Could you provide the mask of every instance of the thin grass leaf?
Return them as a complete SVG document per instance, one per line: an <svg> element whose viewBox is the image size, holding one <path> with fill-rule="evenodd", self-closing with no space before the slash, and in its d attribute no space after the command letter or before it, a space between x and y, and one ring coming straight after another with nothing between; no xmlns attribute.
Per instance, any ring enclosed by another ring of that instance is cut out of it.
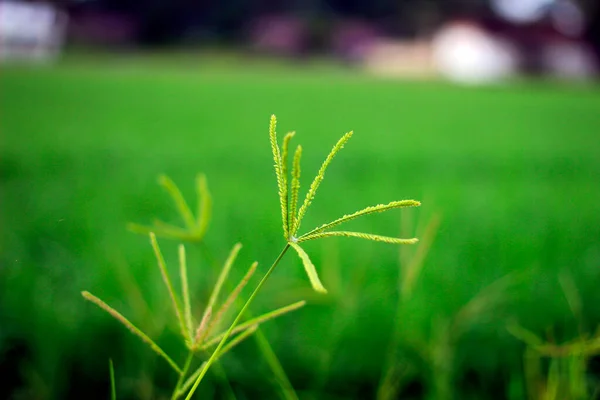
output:
<svg viewBox="0 0 600 400"><path fill-rule="evenodd" d="M166 175L161 174L158 179L159 184L164 187L171 197L174 202L177 209L188 229L193 230L196 226L196 222L192 212L180 191L176 184Z"/></svg>
<svg viewBox="0 0 600 400"><path fill-rule="evenodd" d="M174 290L167 270L165 261L158 244L154 233L150 233L150 239L162 276L164 282L166 286L173 304L173 307L179 322L181 333L184 339L190 342L192 341L191 334L186 328L186 324L184 318L180 305Z"/></svg>
<svg viewBox="0 0 600 400"><path fill-rule="evenodd" d="M215 318L212 319L209 325L203 335L200 341L201 342L221 320L230 307L237 298L242 290L246 285L249 281L256 270L259 262L254 262L249 269L245 275L236 287L231 293L223 304L219 309L216 314Z"/></svg>
<svg viewBox="0 0 600 400"><path fill-rule="evenodd" d="M369 240L387 243L396 244L413 244L418 242L418 238L413 238L407 239L390 237L359 232L337 231L332 232L323 232L301 237L298 240L298 242L302 242L317 239L329 237L352 237Z"/></svg>
<svg viewBox="0 0 600 400"><path fill-rule="evenodd" d="M206 309L214 309L215 305L221 290L227 278L233 264L234 263L239 252L242 247L241 243L236 243L230 252L221 271L214 288L212 292Z"/></svg>
<svg viewBox="0 0 600 400"><path fill-rule="evenodd" d="M320 293L327 293L327 291L322 284L319 278L314 265L305 251L296 243L290 242L290 246L296 251L301 259L306 272L310 282L314 290Z"/></svg>
<svg viewBox="0 0 600 400"><path fill-rule="evenodd" d="M274 352L267 339L259 328L257 329L254 337L265 360L269 366L281 390L281 396L286 400L299 400L297 395L279 360Z"/></svg>
<svg viewBox="0 0 600 400"><path fill-rule="evenodd" d="M186 257L185 248L183 244L180 244L178 250L179 255L180 275L181 282L182 288L182 296L184 304L184 313L186 326L188 333L188 337L191 338L192 336L193 328L191 306L191 302L189 290ZM188 347L191 347L192 343L190 341Z"/></svg>
<svg viewBox="0 0 600 400"><path fill-rule="evenodd" d="M296 216L299 192L300 186L300 182L301 170L300 163L302 152L302 147L298 145L295 152L293 161L292 172L291 190L288 214L288 221L289 231L288 233L290 236L294 234L293 230L296 223Z"/></svg>
<svg viewBox="0 0 600 400"><path fill-rule="evenodd" d="M565 272L560 273L558 279L562 290L571 312L578 325L579 334L582 335L584 331L583 315L582 310L583 309L581 296L571 274L565 271Z"/></svg>
<svg viewBox="0 0 600 400"><path fill-rule="evenodd" d="M120 322L135 335L139 337L144 342L149 345L152 350L165 359L174 370L179 374L181 374L181 370L173 360L151 339L147 335L134 325L120 313L100 299L89 292L84 291L80 294L87 300L95 304L111 315L113 317Z"/></svg>
<svg viewBox="0 0 600 400"><path fill-rule="evenodd" d="M207 184L206 176L203 174L199 174L196 179L197 183L198 211L196 222L197 228L197 233L200 238L203 238L208 228L212 215L212 197Z"/></svg>
<svg viewBox="0 0 600 400"><path fill-rule="evenodd" d="M284 234L284 238L288 239L290 230L289 221L289 215L288 208L289 204L288 187L288 183L287 179L288 175L288 161L289 143L295 134L295 132L289 132L284 138L282 147L281 162L281 173L283 177L284 184L282 198L281 196L282 204L282 219Z"/></svg>
<svg viewBox="0 0 600 400"><path fill-rule="evenodd" d="M234 334L240 332L248 328L253 325L259 325L269 320L273 319L291 312L303 307L306 303L305 301L300 301L280 308L251 319L235 327L231 334ZM204 350L214 345L218 344L223 337L225 333L224 331L216 336L208 340L202 345L200 349Z"/></svg>
<svg viewBox="0 0 600 400"><path fill-rule="evenodd" d="M295 235L299 228L301 223L301 221L314 198L317 190L324 177L325 172L328 166L331 162L336 154L340 151L348 140L349 140L353 133L352 130L343 136L334 146L322 165L312 183L308 191L304 201L298 212L295 224L292 231L292 235Z"/></svg>
<svg viewBox="0 0 600 400"><path fill-rule="evenodd" d="M405 300L409 298L412 292L412 290L424 264L424 261L431 247L439 228L440 222L440 215L434 215L430 220L426 228L419 245L415 254L403 268L403 277L401 285L401 295Z"/></svg>
<svg viewBox="0 0 600 400"><path fill-rule="evenodd" d="M402 200L400 201L394 201L387 204L381 204L374 206L370 206L351 214L345 215L331 222L322 225L305 234L301 237L308 236L321 232L343 223L368 214L384 212L392 209L410 207L416 207L421 205L420 202L413 200Z"/></svg>
<svg viewBox="0 0 600 400"><path fill-rule="evenodd" d="M287 178L283 173L282 161L280 151L277 141L276 128L277 121L275 115L272 115L270 120L269 133L274 162L275 169L277 180L281 211L283 224L284 236L287 241L287 235L285 235L286 230L287 210L286 203L287 205L287 184L286 182Z"/></svg>
<svg viewBox="0 0 600 400"><path fill-rule="evenodd" d="M560 386L561 375L559 365L559 361L556 359L551 359L550 363L546 388L543 399L546 400L554 400L558 399L558 395Z"/></svg>
<svg viewBox="0 0 600 400"><path fill-rule="evenodd" d="M114 369L113 363L112 359L109 359L109 372L110 376L111 392L111 400L116 400L116 387Z"/></svg>
<svg viewBox="0 0 600 400"><path fill-rule="evenodd" d="M161 237L169 239L174 239L186 242L195 242L199 240L196 234L186 230L163 222L159 220L154 220L154 226L147 226L135 223L127 223L127 229L132 232L139 234L147 235L152 232L158 237Z"/></svg>

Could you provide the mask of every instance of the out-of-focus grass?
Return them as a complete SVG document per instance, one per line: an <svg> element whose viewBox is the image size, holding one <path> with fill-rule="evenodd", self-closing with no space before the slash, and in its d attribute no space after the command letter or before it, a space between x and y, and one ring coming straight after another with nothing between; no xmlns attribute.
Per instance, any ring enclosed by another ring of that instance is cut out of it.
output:
<svg viewBox="0 0 600 400"><path fill-rule="evenodd" d="M582 296L585 324L595 326L600 318L598 283L600 278L600 139L600 91L596 88L573 88L541 83L467 89L437 82L393 82L320 67L242 65L240 59L225 63L162 63L114 59L76 60L52 68L5 68L0 71L0 202L2 209L0 232L0 368L15 375L14 385L26 387L25 396L79 396L82 385L108 395L107 358L113 358L123 396L150 397L169 385L163 365L111 321L81 301L79 291L87 287L118 308L149 334L156 332L166 351L176 354L176 323L160 317L169 305L145 239L125 231L127 221L150 223L155 215L176 223L169 200L155 183L159 173L169 173L190 199L194 196L194 176L200 171L206 173L214 199L214 218L206 238L213 257L222 262L233 242L244 242L240 266L257 259L265 269L281 245L278 203L266 128L270 113L277 113L281 130L296 130L306 151L302 174L314 175L327 150L344 131L355 130L355 137L332 166L303 225L307 228L377 201L411 198L423 200L423 208L405 213L442 213L443 221L402 314L402 331L435 339L440 321L449 320L485 286L512 271L536 270L506 313L482 322L458 340L454 351L456 398L502 395L515 371L521 370L522 344L506 333L504 315L512 315L540 334L551 325L566 340L578 332L557 280L559 270L569 270ZM370 398L377 390L397 316L397 251L391 246L332 239L311 249L312 259L338 295L314 300L300 314L264 328L300 395L319 389L327 396ZM278 307L309 292L299 260L286 259L258 300L257 309ZM246 344L222 362L235 389L254 395L269 378L266 366L255 362L256 349ZM197 248L188 254L192 298L205 303L211 270ZM399 213L356 221L356 229L397 236L401 227ZM163 246L168 263L176 265L176 246ZM204 389L206 396L222 387L215 381Z"/></svg>

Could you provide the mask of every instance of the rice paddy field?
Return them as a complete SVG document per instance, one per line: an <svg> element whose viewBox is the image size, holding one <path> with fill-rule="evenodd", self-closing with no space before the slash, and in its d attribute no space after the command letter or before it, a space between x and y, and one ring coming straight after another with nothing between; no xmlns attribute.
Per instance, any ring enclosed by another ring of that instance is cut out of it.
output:
<svg viewBox="0 0 600 400"><path fill-rule="evenodd" d="M399 246L347 238L327 238L305 244L329 295L313 293L299 258L288 252L251 307L252 315L304 299L308 305L260 327L295 391L282 389L256 340L249 338L223 357L202 382L194 399L590 399L599 394L600 376L600 224L600 88L595 84L572 86L554 82L521 82L481 87L464 87L442 82L415 82L377 78L327 65L260 62L235 58L221 60L118 56L67 60L51 66L30 67L4 66L0 74L0 399L107 399L110 391L108 360L113 359L118 399L169 399L177 378L167 363L116 321L80 296L87 289L117 309L148 334L180 364L185 358L185 348L178 341L178 326L148 238L125 229L130 221L150 225L155 217L176 225L183 225L167 193L156 182L160 173L169 175L195 208L195 175L205 173L213 200L212 220L203 243L186 243L194 319L199 319L220 268L236 241L244 244L230 275L235 283L255 259L259 270L241 296L245 298L285 245L268 132L269 116L277 114L279 135L295 130L294 142L303 144L302 194L338 137L352 129L355 135L334 160L302 225L305 230L370 205L403 199L420 199L422 207L374 215L349 223L348 227L361 232L422 238L416 246ZM175 286L179 287L176 240L158 238Z"/></svg>

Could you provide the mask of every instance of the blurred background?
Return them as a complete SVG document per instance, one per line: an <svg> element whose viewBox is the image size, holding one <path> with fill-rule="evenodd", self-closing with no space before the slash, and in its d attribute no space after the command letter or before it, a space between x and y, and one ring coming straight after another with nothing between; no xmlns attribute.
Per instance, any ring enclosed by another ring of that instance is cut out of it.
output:
<svg viewBox="0 0 600 400"><path fill-rule="evenodd" d="M169 197L156 182L159 174L168 173L191 205L196 205L195 176L205 172L215 205L209 229L202 243L186 243L194 317L199 318L220 268L236 241L244 245L231 275L234 283L256 259L263 274L284 245L268 132L269 115L278 115L280 136L293 129L303 148L303 193L333 144L349 129L356 134L333 162L302 227L308 229L370 205L407 198L422 200L422 208L374 215L351 224L350 229L384 235L422 238L411 247L332 238L305 245L330 294L313 294L298 257L288 254L251 308L255 315L305 298L307 306L261 327L295 391L283 390L257 341L248 339L225 356L203 382L195 398L256 399L593 399L600 395L600 90L597 83L600 49L600 4L592 0L456 0L292 1L82 0L48 2L1 1L0 8L0 370L2 399L107 399L110 391L108 358L114 361L118 399L168 399L177 379L167 364L116 321L80 297L83 289L98 295L150 335L180 364L186 356L148 238L125 229L129 221L149 225L157 218L176 225L183 225ZM159 239L172 276L177 277L177 240Z"/></svg>

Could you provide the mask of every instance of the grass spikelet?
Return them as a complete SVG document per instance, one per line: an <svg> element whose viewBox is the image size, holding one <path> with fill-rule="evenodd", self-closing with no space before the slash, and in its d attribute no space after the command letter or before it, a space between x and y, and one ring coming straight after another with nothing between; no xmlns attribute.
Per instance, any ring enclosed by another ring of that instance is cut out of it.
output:
<svg viewBox="0 0 600 400"><path fill-rule="evenodd" d="M303 307L306 303L305 301L300 301L280 308L251 319L237 326L233 329L232 334L240 332L254 325L259 325L269 320L273 319L291 312ZM214 345L218 344L223 337L225 333L224 332L208 340L202 344L201 349L204 350Z"/></svg>
<svg viewBox="0 0 600 400"><path fill-rule="evenodd" d="M278 194L279 194L282 217L284 233L285 235L286 229L287 211L286 207L287 199L286 193L287 191L286 178L283 172L282 160L279 147L277 142L276 129L277 120L275 115L272 115L270 121L269 132L270 140L273 156L278 188Z"/></svg>
<svg viewBox="0 0 600 400"><path fill-rule="evenodd" d="M297 252L303 263L306 272L310 282L314 290L320 293L327 293L327 291L322 284L319 278L314 265L307 254L298 244L291 242L290 245Z"/></svg>
<svg viewBox="0 0 600 400"><path fill-rule="evenodd" d="M182 287L182 296L184 303L184 313L186 326L188 333L188 337L191 338L192 336L193 327L191 309L191 302L190 298L188 281L186 257L185 248L183 244L180 244L178 249L180 270L180 276ZM191 347L191 342L189 344Z"/></svg>
<svg viewBox="0 0 600 400"><path fill-rule="evenodd" d="M212 319L209 325L204 333L204 337L219 323L232 304L236 299L241 291L246 285L249 281L256 270L259 262L254 262L250 267L245 275L236 287L231 293L223 304L219 309L216 314L215 318Z"/></svg>
<svg viewBox="0 0 600 400"><path fill-rule="evenodd" d="M181 192L175 183L167 176L167 175L163 174L159 176L158 181L161 186L163 186L172 198L180 215L184 221L188 229L193 230L196 226L196 222L192 212L184 198Z"/></svg>
<svg viewBox="0 0 600 400"><path fill-rule="evenodd" d="M387 204L381 204L374 206L370 206L351 214L345 215L333 221L314 229L302 236L309 236L318 233L336 226L348 221L358 218L365 215L376 213L384 212L392 209L410 207L416 207L421 205L420 202L413 200L402 200L400 201L394 201Z"/></svg>
<svg viewBox="0 0 600 400"><path fill-rule="evenodd" d="M196 345L200 344L201 340L205 335L205 332L212 316L212 307L207 307L204 313L200 323L196 331L195 336L195 343Z"/></svg>
<svg viewBox="0 0 600 400"><path fill-rule="evenodd" d="M196 221L198 237L203 238L208 228L212 214L212 197L207 184L206 176L203 174L199 174L196 179L196 183L198 200L198 208Z"/></svg>
<svg viewBox="0 0 600 400"><path fill-rule="evenodd" d="M390 237L365 233L358 232L344 231L333 231L331 232L323 232L305 236L299 239L299 242L302 242L315 239L330 237L352 237L374 241L387 243L394 244L414 244L418 242L418 238L413 238L407 239Z"/></svg>
<svg viewBox="0 0 600 400"><path fill-rule="evenodd" d="M288 211L288 223L290 231L288 233L291 237L294 233L293 231L296 224L296 217L298 198L300 186L300 180L301 170L300 163L302 152L302 147L298 145L295 152L293 161L292 172L291 190ZM290 240L289 236L287 239Z"/></svg>
<svg viewBox="0 0 600 400"><path fill-rule="evenodd" d="M157 354L165 359L174 370L179 374L181 374L181 370L173 360L151 339L147 335L134 325L120 313L100 299L89 292L84 291L80 294L87 300L97 305L121 323L135 335L139 337L144 342Z"/></svg>
<svg viewBox="0 0 600 400"><path fill-rule="evenodd" d="M282 147L281 162L281 172L283 179L283 192L281 195L280 199L282 202L282 219L284 234L284 238L288 239L290 230L289 221L289 213L288 208L289 204L288 185L288 163L289 143L295 134L295 132L288 132L284 138Z"/></svg>
<svg viewBox="0 0 600 400"><path fill-rule="evenodd" d="M304 201L298 212L295 226L293 227L292 234L294 234L298 231L302 219L315 196L317 190L324 177L325 172L328 166L331 162L336 154L340 151L348 140L349 140L353 133L352 130L343 136L334 146L322 165L312 183L308 191Z"/></svg>
<svg viewBox="0 0 600 400"><path fill-rule="evenodd" d="M212 292L206 309L212 309L215 305L221 290L230 271L232 266L236 259L239 252L242 247L241 243L236 243L230 252L227 258L219 276Z"/></svg>
<svg viewBox="0 0 600 400"><path fill-rule="evenodd" d="M166 267L165 261L157 242L155 234L151 232L150 237L151 244L153 248L163 280L167 288L172 301L175 312L179 322L180 328L183 338L191 342L191 338L186 328L186 324L184 320L183 314L169 276Z"/></svg>

